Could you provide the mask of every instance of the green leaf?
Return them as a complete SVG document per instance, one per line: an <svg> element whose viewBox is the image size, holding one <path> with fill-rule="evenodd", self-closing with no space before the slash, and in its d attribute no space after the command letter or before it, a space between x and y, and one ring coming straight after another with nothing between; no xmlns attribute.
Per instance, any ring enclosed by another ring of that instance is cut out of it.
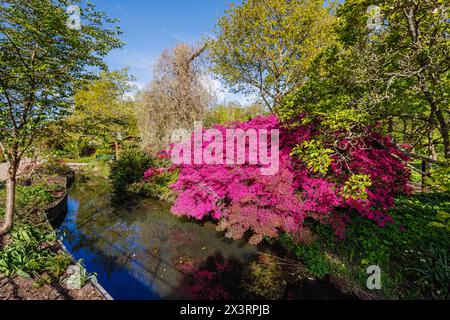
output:
<svg viewBox="0 0 450 320"><path fill-rule="evenodd" d="M25 272L20 269L16 271L16 273L19 277L28 278L26 279L31 279L31 276L27 273Z"/></svg>
<svg viewBox="0 0 450 320"><path fill-rule="evenodd" d="M443 223L435 222L431 222L427 225L430 227L440 228L444 228L446 227Z"/></svg>

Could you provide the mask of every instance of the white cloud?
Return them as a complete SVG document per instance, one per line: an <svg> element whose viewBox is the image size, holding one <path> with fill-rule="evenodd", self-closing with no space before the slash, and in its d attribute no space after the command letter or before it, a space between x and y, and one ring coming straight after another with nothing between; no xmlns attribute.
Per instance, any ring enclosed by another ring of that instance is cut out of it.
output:
<svg viewBox="0 0 450 320"><path fill-rule="evenodd" d="M229 90L220 80L215 78L211 74L207 74L209 75L204 76L202 80L205 86L209 88L212 94L216 96L217 100L217 104L225 104L229 102L237 102L244 106L254 103L258 99L258 95L254 94L250 94L234 93Z"/></svg>
<svg viewBox="0 0 450 320"><path fill-rule="evenodd" d="M181 42L190 44L194 44L202 40L210 37L211 33L207 32L203 33L199 36L194 36L186 34L182 32L176 31L172 31L166 28L167 27L159 26L161 27L157 27L157 30L171 38L177 40L177 42Z"/></svg>

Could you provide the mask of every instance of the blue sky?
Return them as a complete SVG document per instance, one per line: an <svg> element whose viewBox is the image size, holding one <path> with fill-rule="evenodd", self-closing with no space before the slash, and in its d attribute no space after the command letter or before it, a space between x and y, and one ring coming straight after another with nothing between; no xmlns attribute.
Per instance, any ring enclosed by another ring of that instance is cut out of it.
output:
<svg viewBox="0 0 450 320"><path fill-rule="evenodd" d="M141 88L152 79L152 66L164 48L172 48L179 42L194 43L208 36L218 20L229 6L229 0L99 0L93 0L99 10L105 11L109 16L120 19L119 23L124 33L121 39L127 43L123 49L111 51L106 60L111 69L117 69L129 66L131 73L137 78L136 85ZM231 100L246 101L243 96L223 92L219 83L214 82L219 102Z"/></svg>

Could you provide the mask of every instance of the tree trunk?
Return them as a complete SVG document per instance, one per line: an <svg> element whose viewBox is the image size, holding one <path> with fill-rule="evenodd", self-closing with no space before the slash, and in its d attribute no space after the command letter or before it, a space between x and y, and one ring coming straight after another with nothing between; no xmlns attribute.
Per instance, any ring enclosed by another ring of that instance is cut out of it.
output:
<svg viewBox="0 0 450 320"><path fill-rule="evenodd" d="M0 236L2 236L8 232L12 226L13 222L14 213L15 207L16 185L16 175L19 163L16 159L9 164L7 182L6 190L7 194L5 216L2 226L0 228Z"/></svg>
<svg viewBox="0 0 450 320"><path fill-rule="evenodd" d="M116 139L114 143L115 149L115 153L116 161L119 160L120 154L120 145L117 139Z"/></svg>
<svg viewBox="0 0 450 320"><path fill-rule="evenodd" d="M433 119L434 118L430 117L428 130L427 134L428 142L428 155L430 159L431 160L435 160L437 159L434 146L433 137ZM422 185L421 190L423 194L427 191L426 186L426 179L431 173L431 165L430 161L424 161L423 159L422 164Z"/></svg>
<svg viewBox="0 0 450 320"><path fill-rule="evenodd" d="M438 122L438 128L441 134L444 148L444 159L450 159L450 139L449 128L445 118L437 103L433 98L428 88L424 87L422 89L426 99L429 103L431 107L431 118L434 114Z"/></svg>
<svg viewBox="0 0 450 320"><path fill-rule="evenodd" d="M393 119L394 118L390 117L388 119L388 134L391 138L393 137L393 133L394 127Z"/></svg>
<svg viewBox="0 0 450 320"><path fill-rule="evenodd" d="M441 110L438 108L436 108L435 113L439 124L440 130L442 136L444 148L444 155L445 159L450 159L450 138L448 125Z"/></svg>
<svg viewBox="0 0 450 320"><path fill-rule="evenodd" d="M422 175L421 188L421 192L424 193L427 191L426 186L426 178L429 172L429 164L425 161L423 159L422 164Z"/></svg>
<svg viewBox="0 0 450 320"><path fill-rule="evenodd" d="M432 117L430 120L430 126L428 129L428 151L429 155L432 160L437 160L437 155L434 143L433 136Z"/></svg>

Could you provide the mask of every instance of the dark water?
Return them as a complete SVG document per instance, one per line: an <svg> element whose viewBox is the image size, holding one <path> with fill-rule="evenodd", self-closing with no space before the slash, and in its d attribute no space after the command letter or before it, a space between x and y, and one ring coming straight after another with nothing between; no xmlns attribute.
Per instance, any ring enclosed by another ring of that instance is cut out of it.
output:
<svg viewBox="0 0 450 320"><path fill-rule="evenodd" d="M60 228L63 235L63 242L76 259L83 259L88 272L97 272L99 283L116 299L168 299L191 298L186 287L192 286L192 276L191 265L231 259L237 263L246 263L256 254L256 248L248 245L244 242L230 241L215 230L215 226L209 223L202 225L185 221L172 215L167 204L149 199L141 199L113 206L110 200L110 186L107 180L97 177L78 177L71 189L68 204L68 213Z"/></svg>

